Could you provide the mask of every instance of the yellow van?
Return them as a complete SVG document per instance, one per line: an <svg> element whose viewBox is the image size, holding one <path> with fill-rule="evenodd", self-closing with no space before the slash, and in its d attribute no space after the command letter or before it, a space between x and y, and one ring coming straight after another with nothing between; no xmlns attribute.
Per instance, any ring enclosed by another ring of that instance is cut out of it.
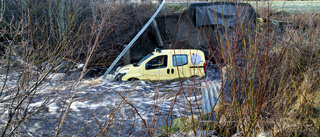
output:
<svg viewBox="0 0 320 137"><path fill-rule="evenodd" d="M155 51L149 54L137 63L127 65L121 68L117 71L116 80L120 80L124 81L131 80L152 80L150 81L159 80L168 80L180 78L186 78L194 76L201 76L199 77L205 76L206 70L206 66L204 53L200 50L190 49L169 49L165 50L155 49Z"/></svg>

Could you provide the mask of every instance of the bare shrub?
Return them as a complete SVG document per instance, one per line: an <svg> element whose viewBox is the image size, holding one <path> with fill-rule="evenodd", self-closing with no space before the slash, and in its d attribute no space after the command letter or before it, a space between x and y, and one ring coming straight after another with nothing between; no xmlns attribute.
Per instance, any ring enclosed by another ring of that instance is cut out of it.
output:
<svg viewBox="0 0 320 137"><path fill-rule="evenodd" d="M319 78L320 74L319 67L320 60L319 51L319 14L300 13L290 14L285 13L277 14L267 9L260 10L262 16L267 17L262 27L257 24L237 24L233 30L226 30L227 33L219 34L211 37L218 44L216 49L208 48L217 55L214 59L222 73L222 92L228 91L232 93L233 100L217 104L216 109L217 121L201 121L204 117L201 111L201 94L200 89L203 79L193 78L186 80L180 79L175 81L155 82L150 82L153 87L146 86L145 82L137 81L124 83L121 91L103 85L107 81L82 81L87 67L98 66L106 67L121 50L120 46L128 42L155 9L152 4L132 5L114 1L93 1L96 3L85 1L77 1L71 4L68 10L61 12L58 1L52 1L50 10L50 3L43 1L26 1L14 0L1 3L1 37L5 39L0 46L6 50L2 54L1 67L0 116L1 136L26 136L31 134L30 129L39 118L39 113L48 114L50 104L57 102L62 106L59 110L49 128L51 135L60 136L66 135L105 136L122 135L125 125L128 135L140 135L155 136L161 134L165 136L176 135L202 135L203 130L207 131L217 129L219 135L228 136L236 134L246 136L253 136L263 133L273 136L319 136L319 103ZM74 121L68 119L71 113L78 113L70 110L76 102L104 100L106 98L110 99L110 105L101 104L95 111L91 111L91 105L86 108L88 121L82 120ZM66 67L65 71L70 72L79 62L85 64L72 73L77 76L69 79L52 80L52 73L60 71L58 66L66 62L71 65ZM140 108L137 98L147 98L154 102L147 108ZM78 94L91 88L97 88L99 93L89 94L87 98L77 98ZM144 93L137 94L137 87L145 87ZM124 125L126 118L131 118L130 124ZM149 92L154 89L161 89L162 92ZM201 122L206 122L206 127L199 127ZM178 87L169 87L170 83L175 83ZM25 7L18 10L11 10L15 7ZM281 20L283 24L272 21ZM58 15L65 12L65 16ZM49 117L42 115L45 119Z"/></svg>
<svg viewBox="0 0 320 137"><path fill-rule="evenodd" d="M237 132L245 136L251 136L262 132L270 134L273 136L301 135L314 136L318 135L319 131L317 120L319 114L318 107L315 102L317 102L319 88L318 81L319 58L318 54L319 50L319 28L313 23L317 21L316 15L311 13L296 13L289 16L283 16L287 14L279 14L271 15L272 11L262 11L267 14L265 28L258 30L248 30L252 37L246 35L236 34L239 37L247 37L247 40L243 39L239 42L249 44L243 46L240 51L232 52L231 48L226 51L231 51L231 56L225 56L229 62L224 62L230 77L224 77L224 81L232 81L230 88L234 99L227 112L221 115L227 115L232 118L226 120L231 124L237 127ZM221 127L223 136L232 126L226 127ZM280 27L285 27L280 31L276 29ZM282 21L282 24L273 20ZM271 23L276 23L272 26L271 27ZM237 61L240 61L240 66Z"/></svg>

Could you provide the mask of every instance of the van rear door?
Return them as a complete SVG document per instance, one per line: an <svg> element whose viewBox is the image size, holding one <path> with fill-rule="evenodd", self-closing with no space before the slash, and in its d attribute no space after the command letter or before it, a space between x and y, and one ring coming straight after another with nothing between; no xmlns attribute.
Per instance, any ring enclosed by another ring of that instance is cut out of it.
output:
<svg viewBox="0 0 320 137"><path fill-rule="evenodd" d="M205 59L204 54L202 51L198 51L194 53L193 52L191 56L190 57L190 62L191 60L190 66L191 76L205 76Z"/></svg>

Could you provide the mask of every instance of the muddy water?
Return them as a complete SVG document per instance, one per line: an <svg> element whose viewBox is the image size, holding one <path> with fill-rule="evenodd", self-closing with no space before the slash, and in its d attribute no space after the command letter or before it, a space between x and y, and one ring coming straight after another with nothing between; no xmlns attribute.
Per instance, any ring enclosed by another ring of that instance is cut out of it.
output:
<svg viewBox="0 0 320 137"><path fill-rule="evenodd" d="M72 88L76 83L68 81L52 82L49 80L42 85L29 106L30 110L42 106L44 98L49 97L50 101L40 112L34 115L22 125L19 131L21 136L53 136L55 133L62 116L73 92L77 91L74 101L71 106L64 123L60 135L65 136L77 135L82 136L93 136L99 134L103 131L108 136L115 136L113 135L126 136L130 135L139 136L148 136L147 129L152 133L153 137L163 131L158 128L166 125L170 125L172 120L179 117L186 117L192 114L197 115L201 110L201 103L202 99L201 88L201 82L217 77L215 72L209 70L207 78L201 78L178 80L155 82L136 81L132 82L115 82L103 80L97 82L96 78L87 79L81 82L80 86L76 90ZM1 126L5 123L5 117L1 117ZM15 81L9 81L9 84L15 84ZM1 112L5 112L3 106Z"/></svg>

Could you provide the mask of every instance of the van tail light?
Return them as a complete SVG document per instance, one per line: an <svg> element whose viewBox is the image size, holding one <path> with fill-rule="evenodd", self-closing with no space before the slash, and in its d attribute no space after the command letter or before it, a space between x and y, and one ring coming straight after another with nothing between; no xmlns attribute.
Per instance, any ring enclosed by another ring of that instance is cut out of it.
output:
<svg viewBox="0 0 320 137"><path fill-rule="evenodd" d="M204 71L206 74L206 68L207 66L206 61L203 65Z"/></svg>

